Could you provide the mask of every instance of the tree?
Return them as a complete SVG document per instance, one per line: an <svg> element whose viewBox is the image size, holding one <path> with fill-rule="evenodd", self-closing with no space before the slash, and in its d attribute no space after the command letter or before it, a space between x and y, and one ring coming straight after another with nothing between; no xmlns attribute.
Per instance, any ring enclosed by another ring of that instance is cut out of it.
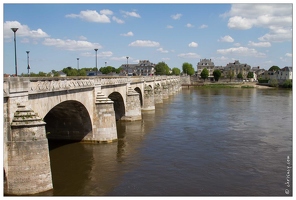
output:
<svg viewBox="0 0 296 200"><path fill-rule="evenodd" d="M243 79L243 76L241 72L238 74L237 75L238 80L239 79Z"/></svg>
<svg viewBox="0 0 296 200"><path fill-rule="evenodd" d="M173 68L172 70L172 74L175 75L180 75L180 71L181 72L179 68Z"/></svg>
<svg viewBox="0 0 296 200"><path fill-rule="evenodd" d="M228 73L228 77L230 80L231 83L231 80L234 76L234 70L232 70L230 69Z"/></svg>
<svg viewBox="0 0 296 200"><path fill-rule="evenodd" d="M108 67L102 67L98 70L101 72L103 73L101 74L108 74L112 72L116 72L116 69L115 68L111 66L106 66Z"/></svg>
<svg viewBox="0 0 296 200"><path fill-rule="evenodd" d="M203 80L204 78L204 82L206 78L207 79L209 75L209 71L205 68L204 68L201 73L200 75Z"/></svg>
<svg viewBox="0 0 296 200"><path fill-rule="evenodd" d="M195 73L194 68L193 69L192 64L186 62L184 63L183 63L182 67L183 73L185 73L191 76L192 75Z"/></svg>
<svg viewBox="0 0 296 200"><path fill-rule="evenodd" d="M267 71L277 71L281 69L277 66L274 66L270 67L271 68Z"/></svg>
<svg viewBox="0 0 296 200"><path fill-rule="evenodd" d="M159 63L155 65L155 72L156 70L155 74L158 75L169 75L170 71L169 67L168 66L165 62L159 62Z"/></svg>
<svg viewBox="0 0 296 200"><path fill-rule="evenodd" d="M253 72L248 72L247 77L248 78L254 78L254 76Z"/></svg>
<svg viewBox="0 0 296 200"><path fill-rule="evenodd" d="M213 74L215 81L218 81L221 76L221 71L219 69L215 69L213 72Z"/></svg>

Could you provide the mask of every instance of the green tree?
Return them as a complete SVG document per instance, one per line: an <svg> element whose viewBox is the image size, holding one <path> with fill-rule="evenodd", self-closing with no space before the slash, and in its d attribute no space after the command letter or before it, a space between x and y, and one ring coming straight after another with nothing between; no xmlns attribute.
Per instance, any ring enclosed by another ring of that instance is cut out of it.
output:
<svg viewBox="0 0 296 200"><path fill-rule="evenodd" d="M277 79L270 79L269 82L270 86L274 87L278 87L278 83Z"/></svg>
<svg viewBox="0 0 296 200"><path fill-rule="evenodd" d="M184 63L183 63L182 67L183 73L185 73L191 76L192 75L195 73L194 68L191 66L193 65L187 62L186 62Z"/></svg>
<svg viewBox="0 0 296 200"><path fill-rule="evenodd" d="M180 71L181 72L179 68L173 68L172 70L172 74L175 75L180 75Z"/></svg>
<svg viewBox="0 0 296 200"><path fill-rule="evenodd" d="M253 72L248 72L247 77L248 78L254 78L254 76Z"/></svg>
<svg viewBox="0 0 296 200"><path fill-rule="evenodd" d="M231 68L228 72L228 77L230 80L231 83L231 80L234 76L234 70L231 70Z"/></svg>
<svg viewBox="0 0 296 200"><path fill-rule="evenodd" d="M243 76L241 72L237 74L237 78L239 79L243 79Z"/></svg>
<svg viewBox="0 0 296 200"><path fill-rule="evenodd" d="M215 81L218 81L221 76L221 71L219 69L215 69L213 72L213 74Z"/></svg>
<svg viewBox="0 0 296 200"><path fill-rule="evenodd" d="M200 75L203 80L204 78L204 82L206 78L207 79L209 75L209 71L205 68L204 68L201 73Z"/></svg>
<svg viewBox="0 0 296 200"><path fill-rule="evenodd" d="M283 87L286 88L292 88L292 80L285 80L284 84L283 82Z"/></svg>
<svg viewBox="0 0 296 200"><path fill-rule="evenodd" d="M102 67L98 70L101 72L103 73L101 74L108 74L112 72L116 72L116 69L115 68L111 66L106 66L108 67Z"/></svg>
<svg viewBox="0 0 296 200"><path fill-rule="evenodd" d="M158 75L169 75L170 71L170 69L166 63L164 62L159 62L159 63L155 65L155 72L156 70L155 74Z"/></svg>
<svg viewBox="0 0 296 200"><path fill-rule="evenodd" d="M277 71L281 69L277 66L273 66L271 67L270 67L268 71Z"/></svg>

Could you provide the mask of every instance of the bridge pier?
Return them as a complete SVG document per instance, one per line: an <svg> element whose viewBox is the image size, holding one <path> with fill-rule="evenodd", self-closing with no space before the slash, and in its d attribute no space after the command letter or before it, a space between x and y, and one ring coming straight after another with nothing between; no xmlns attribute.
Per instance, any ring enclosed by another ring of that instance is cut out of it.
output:
<svg viewBox="0 0 296 200"><path fill-rule="evenodd" d="M100 142L111 142L117 139L117 135L116 122L115 113L113 105L113 101L112 101L107 97L100 92L96 95L95 109L93 121L93 134L92 138L87 137L83 139L85 140L83 141Z"/></svg>
<svg viewBox="0 0 296 200"><path fill-rule="evenodd" d="M165 82L162 86L162 95L163 99L168 99L169 97L169 89L167 84Z"/></svg>
<svg viewBox="0 0 296 200"><path fill-rule="evenodd" d="M11 124L11 135L7 139L7 164L8 166L5 171L5 179L4 194L21 195L33 194L53 189L48 146L48 142L46 137L45 126L46 123L41 120L32 110L28 109L23 105L18 105L18 106Z"/></svg>
<svg viewBox="0 0 296 200"><path fill-rule="evenodd" d="M122 117L121 120L128 121L133 121L140 120L142 119L141 110L141 105L139 95L139 93L134 90L130 87L128 87L128 89L126 99L126 107L125 116Z"/></svg>
<svg viewBox="0 0 296 200"><path fill-rule="evenodd" d="M162 94L161 86L158 84L156 84L154 88L154 96L155 104L159 103L163 103Z"/></svg>
<svg viewBox="0 0 296 200"><path fill-rule="evenodd" d="M154 92L152 88L150 86L146 85L145 87L144 85L144 102L142 110L155 110L154 94Z"/></svg>

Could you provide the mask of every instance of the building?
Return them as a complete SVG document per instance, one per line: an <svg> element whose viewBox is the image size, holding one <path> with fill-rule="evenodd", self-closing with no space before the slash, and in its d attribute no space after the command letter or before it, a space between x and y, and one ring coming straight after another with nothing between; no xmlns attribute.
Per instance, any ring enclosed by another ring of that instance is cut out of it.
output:
<svg viewBox="0 0 296 200"><path fill-rule="evenodd" d="M230 70L231 71L232 71L234 76L232 77L235 78L236 78L239 73L241 73L243 78L243 79L247 79L247 76L248 74L251 70L251 66L246 64L242 64L237 60L236 59L234 63L229 63L225 66L223 74L225 78L229 77Z"/></svg>
<svg viewBox="0 0 296 200"><path fill-rule="evenodd" d="M197 77L200 78L202 77L200 75L202 71L205 67L209 72L209 74L208 78L212 81L214 81L213 71L214 71L215 66L211 59L200 59L200 62L197 63Z"/></svg>
<svg viewBox="0 0 296 200"><path fill-rule="evenodd" d="M126 76L127 74L130 76L153 76L155 72L155 64L152 63L148 60L140 60L138 64L122 64L120 68L122 69L121 72L121 74Z"/></svg>
<svg viewBox="0 0 296 200"><path fill-rule="evenodd" d="M280 80L284 80L282 81L287 80L292 80L293 76L292 78L292 67L287 67L287 66L285 67L280 70L276 72L277 79Z"/></svg>

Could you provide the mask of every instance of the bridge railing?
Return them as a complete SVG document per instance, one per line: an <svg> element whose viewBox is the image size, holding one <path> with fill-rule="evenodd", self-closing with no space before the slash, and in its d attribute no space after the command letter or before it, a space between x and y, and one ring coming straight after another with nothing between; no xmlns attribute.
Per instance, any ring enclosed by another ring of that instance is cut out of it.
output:
<svg viewBox="0 0 296 200"><path fill-rule="evenodd" d="M106 76L102 77L98 76L84 76L82 77L12 77L4 78L3 87L3 92L4 96L9 96L10 93L17 92L21 90L23 91L27 91L30 93L38 93L58 91L65 90L70 90L74 89L95 87L96 84L99 84L103 86L108 85L114 85L130 83L135 83L156 81L169 80L175 80L181 78L178 76L139 76L135 77L127 76L117 76L119 77L109 76L111 77Z"/></svg>

